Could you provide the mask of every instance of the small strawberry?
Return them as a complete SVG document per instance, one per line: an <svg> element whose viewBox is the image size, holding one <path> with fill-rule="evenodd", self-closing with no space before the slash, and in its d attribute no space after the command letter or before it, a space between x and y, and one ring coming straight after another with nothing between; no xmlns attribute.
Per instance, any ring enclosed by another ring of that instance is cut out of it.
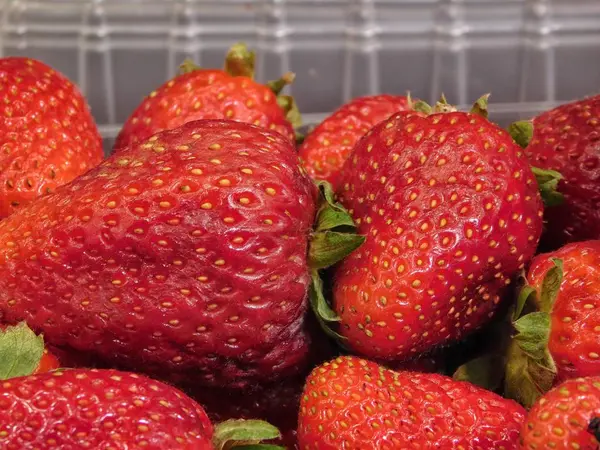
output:
<svg viewBox="0 0 600 450"><path fill-rule="evenodd" d="M441 375L391 371L372 362L353 357L340 357L315 369L307 380L301 402L298 433L300 450L415 449L447 449L478 450L495 449L516 450L520 428L525 416L525 410L516 403L468 383L458 382Z"/></svg>
<svg viewBox="0 0 600 450"><path fill-rule="evenodd" d="M308 173L315 179L328 181L336 187L342 166L355 145L372 127L399 111L410 109L411 105L410 98L403 96L381 95L356 98L340 108L322 122L308 135L299 149L299 154Z"/></svg>
<svg viewBox="0 0 600 450"><path fill-rule="evenodd" d="M11 57L0 59L0 97L3 101L0 116L0 220L39 196L55 190L59 186L68 182L100 163L103 156L101 139L86 102L76 86L64 76L41 62L27 58Z"/></svg>
<svg viewBox="0 0 600 450"><path fill-rule="evenodd" d="M554 385L571 378L589 376L600 376L600 286L598 279L600 268L600 241L588 241L569 244L551 253L539 255L533 260L514 315L516 334L510 349L507 371L507 393L529 407L541 395Z"/></svg>
<svg viewBox="0 0 600 450"><path fill-rule="evenodd" d="M37 335L24 323L20 323L14 326L0 326L0 380L40 373L51 371L60 367L60 363L57 357L45 347L43 337Z"/></svg>
<svg viewBox="0 0 600 450"><path fill-rule="evenodd" d="M363 238L335 231L342 210L322 206L314 229L317 190L301 167L291 142L277 133L239 122L202 120L160 133L122 150L85 175L0 222L0 317L9 324L24 320L53 346L89 353L98 360L182 383L241 388L259 381L272 381L301 371L308 357L310 338L305 320L311 276L317 277L316 270L344 256L340 249L347 235L355 248ZM352 222L349 218L341 222L346 230Z"/></svg>
<svg viewBox="0 0 600 450"><path fill-rule="evenodd" d="M592 377L571 379L554 388L538 400L528 414L521 429L520 450L597 450L600 446L600 377Z"/></svg>
<svg viewBox="0 0 600 450"><path fill-rule="evenodd" d="M542 205L535 178L521 150L506 132L485 118L486 97L481 97L471 113L454 111L445 101L439 102L434 113L401 112L376 126L358 143L344 167L339 192L341 202L354 217L360 233L367 236L365 244L340 264L334 280L334 308L341 322L340 331L351 349L370 358L389 360L403 360L456 340L487 323L497 310L506 287L534 254L542 226ZM427 111L432 110L421 103L419 109Z"/></svg>
<svg viewBox="0 0 600 450"><path fill-rule="evenodd" d="M525 148L525 152L532 164L543 169L557 170L563 177L558 186L558 190L564 197L563 203L545 210L546 229L543 238L543 246L552 250L569 242L600 238L600 209L598 208L600 196L600 185L598 181L600 174L600 95L563 105L539 115L531 121L517 122L510 127L511 134Z"/></svg>
<svg viewBox="0 0 600 450"><path fill-rule="evenodd" d="M0 386L0 447L4 449L82 449L86 448L103 449L124 449L142 448L150 450L221 450L277 437L280 433L273 427L261 421L235 421L219 424L214 431L209 419L201 406L175 388L136 374L109 370L72 369L11 379Z"/></svg>
<svg viewBox="0 0 600 450"><path fill-rule="evenodd" d="M279 95L284 86L292 82L295 75L287 73L279 80L263 85L253 80L255 55L243 44L237 44L232 47L227 55L224 69L201 69L188 60L182 65L180 74L149 94L136 109L126 122L116 140L115 150L141 141L161 131L177 128L190 121L202 119L229 119L249 123L276 131L293 141L295 139L294 126L299 126L300 117L291 96Z"/></svg>

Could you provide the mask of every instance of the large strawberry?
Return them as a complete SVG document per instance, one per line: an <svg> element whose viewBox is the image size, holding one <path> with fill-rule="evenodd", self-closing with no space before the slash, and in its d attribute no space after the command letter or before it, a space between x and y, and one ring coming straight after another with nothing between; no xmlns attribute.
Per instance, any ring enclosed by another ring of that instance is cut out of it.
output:
<svg viewBox="0 0 600 450"><path fill-rule="evenodd" d="M27 58L11 57L0 59L0 97L3 101L0 117L0 220L39 196L48 192L84 173L101 161L103 154L101 139L86 102L76 86L64 76L41 62Z"/></svg>
<svg viewBox="0 0 600 450"><path fill-rule="evenodd" d="M214 429L201 406L175 388L139 375L111 370L96 370L74 369L10 379L0 385L0 447L4 449L94 449L203 450L219 450L233 448L240 444L254 444L262 440L277 437L278 433L274 427L259 421L233 421L220 424Z"/></svg>
<svg viewBox="0 0 600 450"><path fill-rule="evenodd" d="M401 112L373 128L357 145L344 167L339 193L341 200L355 219L361 234L367 235L365 244L342 262L336 274L334 290L334 307L341 321L340 331L352 349L368 357L392 360L403 360L459 338L485 324L496 311L506 287L534 254L542 226L542 205L535 178L521 150L506 132L485 118L486 97L482 97L471 113L453 111L445 102L440 102L432 113ZM430 111L425 105L419 104L419 110Z"/></svg>
<svg viewBox="0 0 600 450"><path fill-rule="evenodd" d="M542 114L530 121L524 121L513 124L510 129L512 134L523 147L532 164L543 169L554 169L564 176L557 189L564 197L562 204L547 209L545 213L546 228L542 244L549 249L555 249L569 242L600 238L600 209L598 208L600 196L600 106L600 95L563 105Z"/></svg>
<svg viewBox="0 0 600 450"><path fill-rule="evenodd" d="M600 271L600 241L588 241L569 244L554 252L537 256L532 262L527 278L527 283L522 289L514 319L515 335L509 353L506 386L508 394L529 406L542 394L556 384L567 379L586 376L600 376L600 284L598 280Z"/></svg>
<svg viewBox="0 0 600 450"><path fill-rule="evenodd" d="M307 380L301 402L298 433L299 445L302 450L411 449L479 450L494 449L515 450L517 446L520 426L525 416L525 410L516 403L465 382L458 382L442 375L391 371L372 362L353 357L341 357L315 369Z"/></svg>
<svg viewBox="0 0 600 450"><path fill-rule="evenodd" d="M88 352L108 362L180 381L187 377L196 384L242 387L258 380L271 380L302 370L310 341L305 324L309 283L316 270L340 257L340 242L347 235L334 231L342 210L322 206L316 230L312 229L315 212L316 189L300 166L291 142L276 133L238 121L193 121L178 129L162 132L118 152L91 171L55 193L41 198L0 223L0 317L9 323L24 320L52 345ZM355 246L363 242L360 237L353 240Z"/></svg>
<svg viewBox="0 0 600 450"><path fill-rule="evenodd" d="M307 171L314 179L327 181L336 186L343 164L359 139L378 123L388 118L393 114L411 108L411 102L409 98L404 96L380 95L357 98L341 107L323 121L308 135L299 149L299 154Z"/></svg>
<svg viewBox="0 0 600 450"><path fill-rule="evenodd" d="M0 326L0 380L21 376L46 372L56 369L61 365L57 357L45 347L43 337L37 335L24 323L20 323L15 326Z"/></svg>
<svg viewBox="0 0 600 450"><path fill-rule="evenodd" d="M224 69L201 69L188 60L182 66L180 74L148 95L127 120L116 140L115 150L143 140L160 131L176 128L190 121L202 119L229 119L249 123L276 131L291 140L295 140L294 127L299 125L299 114L291 97L279 94L285 85L293 82L293 74L288 73L279 80L263 85L253 80L255 55L247 49L244 44L235 44L227 55Z"/></svg>
<svg viewBox="0 0 600 450"><path fill-rule="evenodd" d="M519 449L524 450L597 450L600 446L600 376L571 379L554 388L538 400L528 414L522 428Z"/></svg>

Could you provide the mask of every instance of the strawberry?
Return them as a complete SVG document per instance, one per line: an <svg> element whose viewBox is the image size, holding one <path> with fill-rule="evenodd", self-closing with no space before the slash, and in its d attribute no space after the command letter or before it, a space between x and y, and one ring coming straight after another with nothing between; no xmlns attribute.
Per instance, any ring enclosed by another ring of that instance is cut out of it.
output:
<svg viewBox="0 0 600 450"><path fill-rule="evenodd" d="M571 379L554 388L538 400L528 414L521 430L520 445L520 450L540 450L544 449L561 450L597 450L600 446L600 377L592 377Z"/></svg>
<svg viewBox="0 0 600 450"><path fill-rule="evenodd" d="M101 139L85 100L75 85L64 76L41 62L27 58L11 57L0 59L0 97L3 101L0 123L0 220L41 195L52 191L95 166L102 160L103 154Z"/></svg>
<svg viewBox="0 0 600 450"><path fill-rule="evenodd" d="M57 357L45 347L43 337L37 335L24 323L20 323L15 326L4 326L0 325L0 380L21 376L46 372L51 371L60 367L60 363Z"/></svg>
<svg viewBox="0 0 600 450"><path fill-rule="evenodd" d="M485 118L486 97L481 97L471 113L454 111L443 99L432 113L413 111L399 113L376 126L358 143L344 167L339 191L340 201L354 217L360 233L367 236L364 245L340 264L334 280L333 306L341 322L340 331L348 347L370 358L389 360L409 359L433 348L461 338L486 323L495 314L506 287L534 254L542 226L542 205L534 176L521 150L506 132ZM421 102L417 109L430 112L430 108Z"/></svg>
<svg viewBox="0 0 600 450"><path fill-rule="evenodd" d="M514 327L516 331L510 350L507 371L507 393L529 407L541 395L555 385L566 379L588 376L600 376L600 315L598 311L600 304L600 285L597 280L600 267L600 241L587 241L569 244L554 252L539 255L533 260L514 315Z"/></svg>
<svg viewBox="0 0 600 450"><path fill-rule="evenodd" d="M119 449L142 448L150 450L175 449L204 450L223 449L226 443L229 448L234 448L240 431L246 432L244 443L254 442L275 437L279 434L274 427L258 421L246 422L241 421L219 424L214 432L209 419L201 406L175 388L136 374L109 370L96 370L74 369L10 379L0 386L0 447L8 449L36 448L41 450L76 448Z"/></svg>
<svg viewBox="0 0 600 450"><path fill-rule="evenodd" d="M392 371L369 361L350 356L338 358L315 369L307 379L301 402L298 433L299 446L301 450L409 449L459 449L468 450L503 449L508 450L517 448L520 427L525 417L525 410L518 404L465 382L458 382L442 375Z"/></svg>
<svg viewBox="0 0 600 450"><path fill-rule="evenodd" d="M555 249L569 242L593 239L600 239L600 211L598 207L598 199L600 195L600 186L598 182L600 149L600 95L563 105L542 114L530 121L517 122L510 127L511 132L517 141L525 148L525 153L533 165L545 169L552 169L561 173L563 177L558 186L558 191L565 197L562 203L546 210L545 215L546 228L543 239L543 247L550 249Z"/></svg>
<svg viewBox="0 0 600 450"><path fill-rule="evenodd" d="M410 109L411 105L410 98L403 96L381 95L356 98L341 107L323 121L308 135L299 149L299 154L308 173L315 179L328 181L336 186L344 163L356 143L374 126L399 111Z"/></svg>
<svg viewBox="0 0 600 450"><path fill-rule="evenodd" d="M85 175L0 222L0 318L9 323L25 320L53 346L86 352L107 363L184 383L241 388L264 379L270 381L301 371L307 358L310 340L305 322L312 265L327 266L327 245L344 233L335 233L335 217L325 214L314 231L316 188L301 168L291 142L276 133L238 121L195 121L123 149Z"/></svg>
<svg viewBox="0 0 600 450"><path fill-rule="evenodd" d="M140 141L161 131L179 127L187 122L202 119L229 119L249 123L276 131L293 141L295 137L293 125L299 126L299 115L292 98L279 94L285 85L293 81L294 75L290 73L286 74L279 80L263 85L253 80L255 54L247 49L244 44L236 44L230 50L226 58L224 70L199 68L190 61L186 61L182 66L180 74L149 94L136 109L125 123L115 142L115 150Z"/></svg>

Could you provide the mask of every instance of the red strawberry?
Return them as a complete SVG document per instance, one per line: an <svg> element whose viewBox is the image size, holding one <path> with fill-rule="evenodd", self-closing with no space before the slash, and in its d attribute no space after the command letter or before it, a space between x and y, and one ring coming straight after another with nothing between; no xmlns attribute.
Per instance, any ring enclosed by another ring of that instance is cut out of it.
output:
<svg viewBox="0 0 600 450"><path fill-rule="evenodd" d="M260 440L278 436L277 430L265 423L253 422L229 422L217 427L213 437L213 428L203 408L175 388L139 375L111 370L90 370L74 369L10 379L0 386L0 447L7 449L82 449L86 448L103 449L125 449L142 448L150 450L176 449L203 450L213 450L213 444L236 444L231 440L237 440L232 431L243 430Z"/></svg>
<svg viewBox="0 0 600 450"><path fill-rule="evenodd" d="M307 380L301 403L298 433L299 445L301 450L409 449L458 449L467 450L504 449L517 449L519 430L526 411L516 403L468 383L458 382L442 375L391 371L374 363L354 357L342 357L315 369Z"/></svg>
<svg viewBox="0 0 600 450"><path fill-rule="evenodd" d="M411 105L410 98L403 96L381 95L356 98L340 108L322 122L308 135L299 149L299 154L308 173L315 179L328 181L336 186L340 176L340 172L345 161L358 140L376 124L388 118L394 113L409 109Z"/></svg>
<svg viewBox="0 0 600 450"><path fill-rule="evenodd" d="M524 450L540 450L544 449L561 450L597 450L600 446L600 434L598 430L600 423L600 377L589 377L569 380L556 387L539 399L528 414L522 428L519 449Z"/></svg>
<svg viewBox="0 0 600 450"><path fill-rule="evenodd" d="M309 258L314 259L314 240L323 234L311 232L315 209L315 188L300 167L291 142L276 133L235 121L195 121L173 131L162 132L137 145L122 149L95 169L54 193L40 199L0 223L0 316L9 323L24 320L37 331L42 331L49 344L89 353L107 362L179 381L190 379L196 384L238 387L261 380L273 380L302 370L310 341L305 323L310 276L307 255L309 235L313 235Z"/></svg>
<svg viewBox="0 0 600 450"><path fill-rule="evenodd" d="M24 323L20 323L15 326L6 326L0 325L0 380L21 376L23 376L51 371L60 367L60 363L57 357L45 347L43 337L37 335Z"/></svg>
<svg viewBox="0 0 600 450"><path fill-rule="evenodd" d="M101 139L85 100L75 85L61 74L39 61L18 57L0 58L0 97L3 101L0 117L0 220L42 194L53 191L59 186L70 181L99 163L103 156Z"/></svg>
<svg viewBox="0 0 600 450"><path fill-rule="evenodd" d="M288 96L278 96L280 89L293 81L293 74L287 74L280 80L264 85L253 80L254 64L254 53L249 51L244 44L237 44L232 47L227 56L224 70L198 68L190 62L184 63L181 74L166 83L146 97L125 123L115 143L115 149L133 144L161 131L176 128L190 121L202 119L229 119L249 123L276 131L293 141L295 136L291 121L298 126L299 117L292 98Z"/></svg>
<svg viewBox="0 0 600 450"><path fill-rule="evenodd" d="M432 348L458 339L486 323L497 309L505 288L534 254L541 230L542 206L535 179L521 150L504 130L485 119L485 96L473 109L480 114L453 111L446 103L438 103L436 110L451 110L443 113L400 112L373 128L357 145L344 166L339 198L355 219L361 234L368 235L365 244L340 264L334 283L334 307L341 320L340 330L353 350L372 358L392 360L408 359Z"/></svg>
<svg viewBox="0 0 600 450"><path fill-rule="evenodd" d="M519 143L525 147L525 151L532 164L543 169L552 169L561 173L564 178L560 183L558 189L564 196L563 204L546 209L545 215L546 229L544 233L543 246L554 249L568 242L592 239L600 239L600 212L597 201L600 197L600 184L598 180L600 173L600 95L590 98L563 105L542 114L530 121L517 122L511 126L511 131Z"/></svg>
<svg viewBox="0 0 600 450"><path fill-rule="evenodd" d="M569 244L554 252L537 256L532 262L516 313L514 326L517 331L511 350L507 376L507 390L510 395L527 405L532 405L536 398L561 381L571 378L587 376L600 376L600 285L598 281L600 269L600 241L589 241Z"/></svg>

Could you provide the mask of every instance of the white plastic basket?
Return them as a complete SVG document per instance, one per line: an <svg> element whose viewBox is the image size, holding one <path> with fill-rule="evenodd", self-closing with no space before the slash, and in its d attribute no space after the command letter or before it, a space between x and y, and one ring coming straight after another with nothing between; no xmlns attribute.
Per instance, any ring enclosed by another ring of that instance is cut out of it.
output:
<svg viewBox="0 0 600 450"><path fill-rule="evenodd" d="M402 93L410 89L414 96L432 101L443 91L451 101L465 105L485 92L492 92L492 116L501 123L526 117L564 101L594 93L600 88L600 1L594 0L186 0L0 0L0 51L2 56L25 55L43 60L77 81L88 98L107 144L143 96L174 74L180 61L189 56L205 67L221 65L224 53L231 44L242 39L258 51L258 79L271 79L290 69L298 75L292 90L307 121L312 123L354 96L384 92Z"/></svg>

